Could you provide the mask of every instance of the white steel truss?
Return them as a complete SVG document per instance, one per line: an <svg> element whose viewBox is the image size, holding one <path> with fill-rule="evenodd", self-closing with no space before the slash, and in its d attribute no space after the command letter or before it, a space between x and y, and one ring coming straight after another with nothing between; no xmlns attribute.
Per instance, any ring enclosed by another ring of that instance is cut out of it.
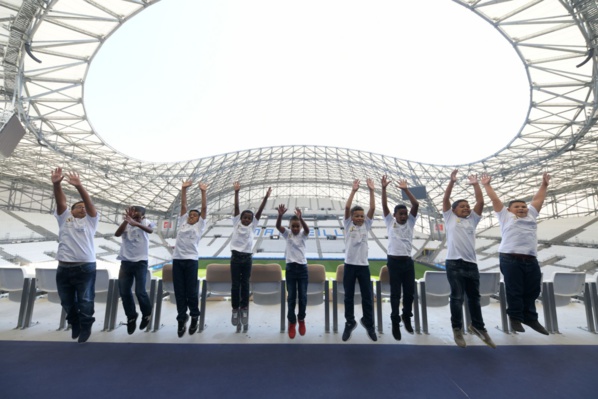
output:
<svg viewBox="0 0 598 399"><path fill-rule="evenodd" d="M211 209L225 209L231 205L233 181L242 180L244 201L255 204L270 185L279 193L343 199L353 179L371 177L378 182L381 175L408 179L411 185L425 185L429 194L422 207L431 218L438 218L443 190L454 165L432 165L349 149L312 146L294 146L258 148L177 163L150 163L130 158L114 150L97 135L88 121L83 101L84 82L89 66L101 46L122 24L159 0L0 0L0 20L2 124L16 112L28 132L11 157L0 161L0 181L6 191L11 187L27 193L22 187L34 187L45 192L49 190L49 171L58 165L81 174L93 198L106 206L117 208L135 201L166 217L175 211L181 181L187 178L210 183L209 200ZM543 170L554 174L544 217L596 213L598 168L598 136L595 125L598 117L597 79L598 9L594 0L454 0L491 24L510 42L525 66L530 83L530 102L526 121L510 143L490 157L459 167L463 174L486 172L494 176L497 193L527 200L537 190ZM455 188L454 197L467 196L465 184ZM189 198L197 202L197 192L192 191ZM400 201L394 192L390 200Z"/></svg>

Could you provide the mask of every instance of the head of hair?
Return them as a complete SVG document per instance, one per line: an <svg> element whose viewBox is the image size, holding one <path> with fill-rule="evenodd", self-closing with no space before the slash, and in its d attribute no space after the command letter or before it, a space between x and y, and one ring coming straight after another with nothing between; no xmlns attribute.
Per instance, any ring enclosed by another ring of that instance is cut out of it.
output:
<svg viewBox="0 0 598 399"><path fill-rule="evenodd" d="M241 217L242 219L245 214L249 214L253 217L254 214L253 211L249 210L245 210L241 212L240 217L240 219Z"/></svg>
<svg viewBox="0 0 598 399"><path fill-rule="evenodd" d="M467 202L467 200L461 199L462 200L458 200L454 202L453 202L451 206L452 210L456 209L459 204L463 202Z"/></svg>
<svg viewBox="0 0 598 399"><path fill-rule="evenodd" d="M200 215L201 217L201 213L200 210L196 209L192 209L188 211L189 215L193 212L197 213L199 217Z"/></svg>
<svg viewBox="0 0 598 399"><path fill-rule="evenodd" d="M300 221L299 217L296 215L292 215L289 220L292 222L293 221Z"/></svg>
<svg viewBox="0 0 598 399"><path fill-rule="evenodd" d="M400 205L396 205L394 209L394 213L396 214L399 210L404 209L406 210L407 209L406 205L402 204L398 204Z"/></svg>
<svg viewBox="0 0 598 399"><path fill-rule="evenodd" d="M146 208L141 206L133 206L134 211L135 211L141 214L142 216L145 215L146 211Z"/></svg>
<svg viewBox="0 0 598 399"><path fill-rule="evenodd" d="M73 203L71 207L71 211L75 209L76 206L80 204L84 204L84 201L79 201L74 203Z"/></svg>
<svg viewBox="0 0 598 399"><path fill-rule="evenodd" d="M360 206L356 205L351 208L350 213L352 215L355 213L353 212L360 211L364 211L364 208Z"/></svg>
<svg viewBox="0 0 598 399"><path fill-rule="evenodd" d="M509 209L513 204L518 203L525 203L523 204L527 203L525 201L516 199L517 200L513 200L509 201L508 206Z"/></svg>

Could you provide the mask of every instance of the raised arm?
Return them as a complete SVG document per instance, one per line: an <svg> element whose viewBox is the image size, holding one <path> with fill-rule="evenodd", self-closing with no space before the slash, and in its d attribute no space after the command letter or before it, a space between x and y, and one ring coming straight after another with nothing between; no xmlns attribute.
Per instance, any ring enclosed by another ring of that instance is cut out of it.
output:
<svg viewBox="0 0 598 399"><path fill-rule="evenodd" d="M547 188L549 184L550 179L550 175L545 172L542 178L542 182L538 191L534 196L531 202L531 206L533 206L539 213L546 197Z"/></svg>
<svg viewBox="0 0 598 399"><path fill-rule="evenodd" d="M476 202L473 209L477 215L482 215L483 208L484 204L484 199L482 191L480 185L478 181L477 175L473 174L469 176L469 184L473 185Z"/></svg>
<svg viewBox="0 0 598 399"><path fill-rule="evenodd" d="M234 192L234 205L233 216L237 217L240 213L239 204L239 196L240 186L241 188L239 181L235 181L233 184Z"/></svg>
<svg viewBox="0 0 598 399"><path fill-rule="evenodd" d="M286 229L282 226L282 217L287 210L286 206L284 204L280 204L277 209L278 209L278 213L277 217L276 226L277 230L283 235Z"/></svg>
<svg viewBox="0 0 598 399"><path fill-rule="evenodd" d="M97 217L97 211L93 202L87 191L85 189L82 184L78 173L74 172L70 172L66 174L67 182L75 187L84 203L86 212L90 217Z"/></svg>
<svg viewBox="0 0 598 399"><path fill-rule="evenodd" d="M57 207L56 211L58 215L62 215L67 209L67 204L66 197L62 188L61 184L64 177L62 173L62 169L60 167L51 172L51 180L53 184L53 189Z"/></svg>
<svg viewBox="0 0 598 399"><path fill-rule="evenodd" d="M491 185L491 176L484 173L481 177L481 184L483 185L486 192L492 203L493 209L496 212L500 212L504 208L504 204L500 200L498 196L495 192Z"/></svg>
<svg viewBox="0 0 598 399"><path fill-rule="evenodd" d="M458 170L456 169L451 173L449 182L445 190L445 191L443 199L443 212L446 212L451 209L450 197L455 183L457 180L457 176Z"/></svg>
<svg viewBox="0 0 598 399"><path fill-rule="evenodd" d="M345 207L345 219L349 219L351 215L350 211L351 209L352 202L356 192L358 191L360 183L360 179L355 179L353 183L351 192L347 200Z"/></svg>
<svg viewBox="0 0 598 399"><path fill-rule="evenodd" d="M390 209L388 208L387 199L387 187L390 182L391 182L387 177L385 174L382 178L381 183L381 199L383 214L386 217L389 213L390 215Z"/></svg>
<svg viewBox="0 0 598 399"><path fill-rule="evenodd" d="M201 193L201 212L200 217L204 219L205 220L207 216L207 191L208 185L200 181L199 186Z"/></svg>
<svg viewBox="0 0 598 399"><path fill-rule="evenodd" d="M181 192L181 209L180 216L186 215L187 211L187 190L192 184L192 180L188 180L182 183Z"/></svg>
<svg viewBox="0 0 598 399"><path fill-rule="evenodd" d="M255 217L258 221L261 217L261 215L265 206L270 195L272 190L270 186L267 190L265 195L255 215Z"/></svg>
<svg viewBox="0 0 598 399"><path fill-rule="evenodd" d="M405 179L399 180L398 187L400 189L406 194L409 199L411 204L411 208L410 213L413 217L416 217L418 212L419 207L419 203L415 197L411 192L408 187L407 182Z"/></svg>
<svg viewBox="0 0 598 399"><path fill-rule="evenodd" d="M374 184L373 179L369 178L366 181L369 190L370 204L369 209L367 213L367 217L372 220L374 215L375 209L375 188Z"/></svg>
<svg viewBox="0 0 598 399"><path fill-rule="evenodd" d="M303 229L304 235L309 235L309 227L306 223L302 217L302 212L300 208L298 206L295 211L295 215L298 217Z"/></svg>

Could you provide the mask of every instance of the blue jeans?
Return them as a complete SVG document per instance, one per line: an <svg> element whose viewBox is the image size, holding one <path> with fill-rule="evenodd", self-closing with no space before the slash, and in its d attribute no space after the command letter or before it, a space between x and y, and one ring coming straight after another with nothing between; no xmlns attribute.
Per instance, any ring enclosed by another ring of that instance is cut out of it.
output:
<svg viewBox="0 0 598 399"><path fill-rule="evenodd" d="M469 309L473 326L480 331L485 329L480 305L479 282L479 272L477 264L469 262L460 259L458 260L446 260L446 266L447 278L451 288L450 301L451 320L452 328L463 328L463 312L464 294L467 295Z"/></svg>
<svg viewBox="0 0 598 399"><path fill-rule="evenodd" d="M173 283L177 309L177 321L187 321L187 311L188 309L191 317L198 317L200 314L198 303L199 303L198 296L198 260L190 259L173 259Z"/></svg>
<svg viewBox="0 0 598 399"><path fill-rule="evenodd" d="M252 253L243 253L236 251L232 251L231 260L231 278L232 282L231 289L231 301L233 309L248 308L249 302L249 284L252 267Z"/></svg>
<svg viewBox="0 0 598 399"><path fill-rule="evenodd" d="M540 296L542 274L536 257L515 255L511 254L501 253L499 258L500 264L500 269L504 277L507 303L507 313L510 317L523 322L527 322L538 320L538 313L536 312L535 301Z"/></svg>
<svg viewBox="0 0 598 399"><path fill-rule="evenodd" d="M95 285L96 275L96 261L75 266L66 266L59 264L56 275L56 280L57 288L63 309L65 310L68 323L74 326L78 324L83 330L90 329L95 320L93 316L94 312Z"/></svg>
<svg viewBox="0 0 598 399"><path fill-rule="evenodd" d="M288 312L287 317L290 324L295 324L298 316L298 320L304 320L306 315L308 276L308 269L306 264L292 263L286 263L286 282L288 294L287 303L288 301ZM299 304L297 316L295 314L295 308L297 300L297 295Z"/></svg>
<svg viewBox="0 0 598 399"><path fill-rule="evenodd" d="M345 293L344 303L345 307L345 318L347 322L355 322L354 309L354 303L355 281L359 281L362 299L362 307L364 323L367 328L374 328L372 288L371 283L371 278L369 266L364 266L345 264L343 280L343 285Z"/></svg>
<svg viewBox="0 0 598 399"><path fill-rule="evenodd" d="M148 266L148 261L146 260L135 262L126 261L122 260L118 277L119 293L122 299L123 308L128 319L134 319L137 315L135 304L132 292L133 281L135 281L135 294L139 303L141 312L143 317L151 315L152 309L149 297L146 290L146 285Z"/></svg>
<svg viewBox="0 0 598 399"><path fill-rule="evenodd" d="M403 291L403 306L402 313L407 317L413 317L412 313L414 297L415 283L415 278L414 263L411 257L404 256L396 257L387 256L387 265L390 279L391 303L391 320L395 321L399 321L399 310L401 295L401 291Z"/></svg>

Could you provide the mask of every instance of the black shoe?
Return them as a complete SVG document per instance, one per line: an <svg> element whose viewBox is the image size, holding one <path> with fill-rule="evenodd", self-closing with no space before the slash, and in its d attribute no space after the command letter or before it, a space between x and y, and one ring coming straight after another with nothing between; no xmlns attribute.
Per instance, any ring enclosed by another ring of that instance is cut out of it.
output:
<svg viewBox="0 0 598 399"><path fill-rule="evenodd" d="M351 321L353 322L346 322L345 324L345 328L342 337L342 341L344 342L348 341L351 337L352 331L356 328L357 324L355 321Z"/></svg>
<svg viewBox="0 0 598 399"><path fill-rule="evenodd" d="M127 331L129 335L131 335L135 332L136 328L136 323L138 318L138 314L134 314L136 315L132 318L129 318L127 321Z"/></svg>
<svg viewBox="0 0 598 399"><path fill-rule="evenodd" d="M145 330L149 324L151 320L151 313L150 315L144 316L142 318L139 327L140 330Z"/></svg>
<svg viewBox="0 0 598 399"><path fill-rule="evenodd" d="M79 322L78 322L74 324L71 324L71 335L72 339L76 339L79 337L81 330L81 328Z"/></svg>
<svg viewBox="0 0 598 399"><path fill-rule="evenodd" d="M186 324L188 320L188 316L187 315L184 321L178 321L178 328L177 333L179 338L183 337L186 331Z"/></svg>
<svg viewBox="0 0 598 399"><path fill-rule="evenodd" d="M364 322L364 320L362 317L360 320L361 325L365 328L368 336L371 340L375 342L377 341L377 337L375 329L372 325L372 327L367 327Z"/></svg>
<svg viewBox="0 0 598 399"><path fill-rule="evenodd" d="M549 335L549 332L537 321L539 320L533 320L531 321L523 321L522 323L528 326L534 330L540 333L545 335Z"/></svg>
<svg viewBox="0 0 598 399"><path fill-rule="evenodd" d="M406 331L410 334L414 334L414 331L411 322L411 318L403 314L401 317L402 320Z"/></svg>
<svg viewBox="0 0 598 399"><path fill-rule="evenodd" d="M518 320L513 318L509 318L510 323L513 330L520 333L526 332L522 325L521 321Z"/></svg>
<svg viewBox="0 0 598 399"><path fill-rule="evenodd" d="M78 337L78 341L79 343L83 343L87 341L89 338L91 334L91 326L87 327L82 327L80 331L80 333Z"/></svg>
<svg viewBox="0 0 598 399"><path fill-rule="evenodd" d="M193 317L192 316L191 321L189 328L189 335L192 335L197 331L198 327L198 317Z"/></svg>
<svg viewBox="0 0 598 399"><path fill-rule="evenodd" d="M395 340L400 341L401 339L401 337L400 324L398 320L392 320L392 334Z"/></svg>

